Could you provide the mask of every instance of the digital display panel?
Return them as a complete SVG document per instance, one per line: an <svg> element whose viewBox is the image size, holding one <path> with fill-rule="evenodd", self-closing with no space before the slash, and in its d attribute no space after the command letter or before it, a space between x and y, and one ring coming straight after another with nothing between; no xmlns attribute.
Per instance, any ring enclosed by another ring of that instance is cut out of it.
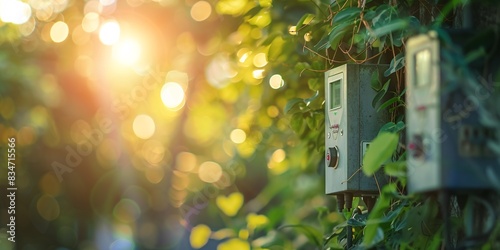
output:
<svg viewBox="0 0 500 250"><path fill-rule="evenodd" d="M330 98L329 109L336 109L341 107L341 80L337 80L337 81L330 82L330 87L329 85L330 92L330 94L329 92Z"/></svg>
<svg viewBox="0 0 500 250"><path fill-rule="evenodd" d="M415 83L417 87L420 87L425 86L430 84L431 80L431 72L432 68L431 61L431 53L429 49L425 49L416 53L414 57L415 67Z"/></svg>

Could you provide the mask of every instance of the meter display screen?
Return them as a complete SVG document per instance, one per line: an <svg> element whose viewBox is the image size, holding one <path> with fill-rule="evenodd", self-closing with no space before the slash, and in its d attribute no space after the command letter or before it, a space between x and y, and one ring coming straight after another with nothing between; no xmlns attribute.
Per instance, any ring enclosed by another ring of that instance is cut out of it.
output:
<svg viewBox="0 0 500 250"><path fill-rule="evenodd" d="M331 82L330 83L329 89L330 91L329 95L330 97L329 109L336 109L341 107L341 99L340 101L341 95L341 81L339 80Z"/></svg>
<svg viewBox="0 0 500 250"><path fill-rule="evenodd" d="M430 84L431 80L431 71L432 67L431 62L431 53L429 49L425 49L416 53L414 57L415 67L415 83L417 87L420 87L425 86Z"/></svg>

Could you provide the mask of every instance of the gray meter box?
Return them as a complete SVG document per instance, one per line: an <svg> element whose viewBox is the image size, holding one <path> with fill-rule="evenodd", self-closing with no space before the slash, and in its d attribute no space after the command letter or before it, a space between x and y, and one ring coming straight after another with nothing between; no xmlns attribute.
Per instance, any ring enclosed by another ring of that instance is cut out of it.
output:
<svg viewBox="0 0 500 250"><path fill-rule="evenodd" d="M376 93L371 87L371 78L374 71L385 72L387 65L366 65L346 64L325 72L325 190L326 194L352 193L354 195L377 194L381 186L387 183L387 177L379 171L375 176L369 177L365 176L361 170L363 156L370 143L377 135L380 127L389 121L388 113L383 111L377 112L372 106L372 101Z"/></svg>
<svg viewBox="0 0 500 250"><path fill-rule="evenodd" d="M406 65L407 103L406 117L407 135L408 191L412 193L428 192L446 189L451 190L475 190L492 189L493 185L488 177L488 171L492 171L496 176L500 176L498 162L494 154L487 146L487 140L496 138L495 130L485 127L480 124L476 105L461 88L450 89L451 81L460 81L461 77L453 76L446 76L443 72L443 67L448 65L442 62L442 57L440 43L436 32L432 32L416 36L409 39L407 43ZM486 98L488 93L487 88L478 83L477 92L467 94L480 95Z"/></svg>

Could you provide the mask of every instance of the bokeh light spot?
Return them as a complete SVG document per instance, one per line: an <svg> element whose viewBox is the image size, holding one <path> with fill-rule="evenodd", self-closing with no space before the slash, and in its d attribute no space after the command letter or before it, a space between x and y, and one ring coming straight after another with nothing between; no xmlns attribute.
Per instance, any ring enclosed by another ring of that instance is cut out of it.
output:
<svg viewBox="0 0 500 250"><path fill-rule="evenodd" d="M189 152L180 152L176 157L176 162L177 164L176 169L186 172L190 172L195 169L197 161L196 155L193 154Z"/></svg>
<svg viewBox="0 0 500 250"><path fill-rule="evenodd" d="M15 0L0 0L0 19L4 22L18 24L22 24L28 21L31 16L31 8L28 4L21 1Z"/></svg>
<svg viewBox="0 0 500 250"><path fill-rule="evenodd" d="M252 73L253 78L257 79L261 79L264 78L264 70L262 69L257 69L259 70L254 70Z"/></svg>
<svg viewBox="0 0 500 250"><path fill-rule="evenodd" d="M121 33L120 26L118 22L114 20L109 20L102 24L102 25L99 32L99 38L102 43L106 45L112 45L118 42Z"/></svg>
<svg viewBox="0 0 500 250"><path fill-rule="evenodd" d="M235 129L231 131L230 136L231 141L232 141L237 144L239 144L243 143L246 139L246 132L241 129Z"/></svg>
<svg viewBox="0 0 500 250"><path fill-rule="evenodd" d="M190 243L193 248L197 249L201 248L206 245L212 232L210 228L204 224L200 224L192 228L189 240L190 240Z"/></svg>
<svg viewBox="0 0 500 250"><path fill-rule="evenodd" d="M57 43L61 43L62 42L68 37L69 33L69 29L67 24L61 21L59 21L52 25L52 26L50 30L50 36L53 42Z"/></svg>
<svg viewBox="0 0 500 250"><path fill-rule="evenodd" d="M147 139L151 137L154 134L155 130L155 123L153 119L149 116L144 114L142 114L135 117L133 124L133 130L136 136L142 139Z"/></svg>
<svg viewBox="0 0 500 250"><path fill-rule="evenodd" d="M141 210L139 206L138 206L136 202L130 199L121 199L115 206L113 210L113 213L114 217L122 222L126 223L130 223L135 221L140 215L141 214Z"/></svg>
<svg viewBox="0 0 500 250"><path fill-rule="evenodd" d="M145 170L145 176L147 180L151 183L156 184L160 182L164 177L165 174L163 168L149 168Z"/></svg>
<svg viewBox="0 0 500 250"><path fill-rule="evenodd" d="M259 53L255 55L253 59L253 63L255 67L262 67L266 66L268 62L266 58L266 54L264 53Z"/></svg>
<svg viewBox="0 0 500 250"><path fill-rule="evenodd" d="M174 82L168 82L166 83L165 83L161 90L161 97L162 101L166 107L172 109L176 110L180 109L183 105L185 101L185 96L184 89L178 83Z"/></svg>
<svg viewBox="0 0 500 250"><path fill-rule="evenodd" d="M285 85L281 75L277 74L276 74L272 76L271 77L269 80L269 85L274 89L278 89Z"/></svg>
<svg viewBox="0 0 500 250"><path fill-rule="evenodd" d="M53 173L45 173L47 174L43 175L39 182L39 186L42 192L45 194L53 196L57 196L60 192L60 184L56 177Z"/></svg>
<svg viewBox="0 0 500 250"><path fill-rule="evenodd" d="M278 162L278 163L283 161L286 157L286 152L282 149L278 149L274 151L271 158L272 158L273 161Z"/></svg>
<svg viewBox="0 0 500 250"><path fill-rule="evenodd" d="M108 6L114 4L115 4L116 0L99 0L100 4L104 6Z"/></svg>
<svg viewBox="0 0 500 250"><path fill-rule="evenodd" d="M218 163L210 161L209 161L202 163L199 168L198 174L200 179L205 182L209 183L213 183L217 181L221 178L222 174L222 169L220 165Z"/></svg>
<svg viewBox="0 0 500 250"><path fill-rule="evenodd" d="M269 117L274 118L278 116L280 111L279 110L276 106L272 105L274 106L269 106L267 109L267 113Z"/></svg>
<svg viewBox="0 0 500 250"><path fill-rule="evenodd" d="M211 5L208 2L204 1L197 1L192 7L190 12L191 16L195 21L199 21L200 22L205 20L211 15L212 9Z"/></svg>
<svg viewBox="0 0 500 250"><path fill-rule="evenodd" d="M149 140L143 145L141 153L143 157L146 161L152 165L157 165L164 159L166 151L165 147L162 145L160 141L156 140Z"/></svg>
<svg viewBox="0 0 500 250"><path fill-rule="evenodd" d="M48 221L50 221L54 220L59 216L60 212L60 208L59 204L52 196L46 195L42 195L38 200L36 205L38 213L39 213L42 218Z"/></svg>
<svg viewBox="0 0 500 250"><path fill-rule="evenodd" d="M98 14L94 12L88 12L84 17L82 21L82 25L81 25L84 31L89 33L93 32L97 30L99 26L99 14Z"/></svg>

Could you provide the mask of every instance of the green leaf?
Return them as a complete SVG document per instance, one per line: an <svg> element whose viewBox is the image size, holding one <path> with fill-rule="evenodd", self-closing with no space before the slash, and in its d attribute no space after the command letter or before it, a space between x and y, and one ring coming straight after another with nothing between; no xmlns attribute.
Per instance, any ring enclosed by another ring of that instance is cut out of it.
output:
<svg viewBox="0 0 500 250"><path fill-rule="evenodd" d="M409 21L406 19L398 19L391 22L373 30L372 35L372 36L377 37L383 36L393 32L395 31L402 30L406 29L409 25Z"/></svg>
<svg viewBox="0 0 500 250"><path fill-rule="evenodd" d="M370 240L363 240L363 242L362 246L368 248L369 248L375 245L380 242L384 239L384 232L382 228L377 226L375 229L373 234L370 234ZM365 230L366 232L366 227ZM364 234L366 235L366 233ZM366 236L364 237L366 238Z"/></svg>
<svg viewBox="0 0 500 250"><path fill-rule="evenodd" d="M347 33L352 30L352 24L345 22L347 23L342 23L334 27L330 33L329 34L329 39L330 47L333 49L337 49L337 47L340 42L346 33Z"/></svg>
<svg viewBox="0 0 500 250"><path fill-rule="evenodd" d="M292 228L296 229L302 233L308 238L309 242L313 244L318 247L321 247L322 245L323 236L321 232L320 232L315 228L311 226L297 224L299 225L289 225L281 226L281 227L277 229L280 230L286 228Z"/></svg>
<svg viewBox="0 0 500 250"><path fill-rule="evenodd" d="M290 122L290 126L295 133L300 134L302 131L304 127L304 119L302 114L300 113L296 113L292 115Z"/></svg>
<svg viewBox="0 0 500 250"><path fill-rule="evenodd" d="M329 35L326 35L322 37L319 42L313 47L317 50L322 50L327 48L330 43Z"/></svg>
<svg viewBox="0 0 500 250"><path fill-rule="evenodd" d="M380 128L379 133L379 134L383 132L396 133L397 133L403 129L405 128L405 123L401 121L400 121L396 124L393 122L389 122L385 124Z"/></svg>
<svg viewBox="0 0 500 250"><path fill-rule="evenodd" d="M363 164L362 169L365 175L370 176L374 174L392 155L398 144L399 137L398 134L385 132L378 135L372 142L363 159Z"/></svg>
<svg viewBox="0 0 500 250"><path fill-rule="evenodd" d="M372 73L371 80L371 86L375 91L379 91L382 87L379 76L379 72L380 71L376 70Z"/></svg>
<svg viewBox="0 0 500 250"><path fill-rule="evenodd" d="M382 100L386 93L387 93L390 83L391 79L388 79L384 84L383 86L376 95L372 101L372 107L375 108L377 103L381 100Z"/></svg>
<svg viewBox="0 0 500 250"><path fill-rule="evenodd" d="M300 107L301 103L303 105L305 104L303 99L299 98L291 98L293 99L289 100L285 106L284 111L285 114L293 114L299 111L300 111Z"/></svg>
<svg viewBox="0 0 500 250"><path fill-rule="evenodd" d="M358 227L362 227L366 226L366 222L354 219L355 218L349 218L347 222L348 225L351 226Z"/></svg>
<svg viewBox="0 0 500 250"><path fill-rule="evenodd" d="M314 100L316 100L319 96L319 91L316 91L314 95L304 100L304 101L308 107Z"/></svg>
<svg viewBox="0 0 500 250"><path fill-rule="evenodd" d="M324 87L323 85L323 81L319 80L321 79L316 78L312 78L308 80L308 83L309 89L316 91Z"/></svg>
<svg viewBox="0 0 500 250"><path fill-rule="evenodd" d="M310 69L311 67L309 63L305 62L298 62L295 66L295 71L301 72L306 69Z"/></svg>
<svg viewBox="0 0 500 250"><path fill-rule="evenodd" d="M402 178L406 177L406 162L404 161L400 161L396 162L393 162L389 163L384 166L384 171L386 175L398 177L402 177Z"/></svg>
<svg viewBox="0 0 500 250"><path fill-rule="evenodd" d="M391 74L397 71L405 66L405 57L403 53L401 52L392 59L389 68L384 72L384 76L387 77Z"/></svg>
<svg viewBox="0 0 500 250"><path fill-rule="evenodd" d="M364 230L364 236L362 246L368 247L377 242L379 237L384 235L380 235L379 228L379 224L380 220L383 216L386 210L390 207L391 199L388 194L393 193L396 189L396 185L393 183L388 184L382 188L382 192L380 196L377 200L374 207L370 213L368 218L367 225Z"/></svg>
<svg viewBox="0 0 500 250"><path fill-rule="evenodd" d="M333 20L333 23L347 22L347 21L355 18L355 17L360 15L361 11L361 9L356 7L349 7L342 10L336 14Z"/></svg>
<svg viewBox="0 0 500 250"><path fill-rule="evenodd" d="M296 29L298 33L301 28L301 27L305 25L309 25L310 24L313 19L314 21L315 15L313 14L306 13L308 14L303 15L301 19L298 22L296 26Z"/></svg>
<svg viewBox="0 0 500 250"><path fill-rule="evenodd" d="M381 105L377 108L377 112L381 111L382 110L387 108L387 107L400 100L399 96L395 96L397 97L394 97L388 100Z"/></svg>

